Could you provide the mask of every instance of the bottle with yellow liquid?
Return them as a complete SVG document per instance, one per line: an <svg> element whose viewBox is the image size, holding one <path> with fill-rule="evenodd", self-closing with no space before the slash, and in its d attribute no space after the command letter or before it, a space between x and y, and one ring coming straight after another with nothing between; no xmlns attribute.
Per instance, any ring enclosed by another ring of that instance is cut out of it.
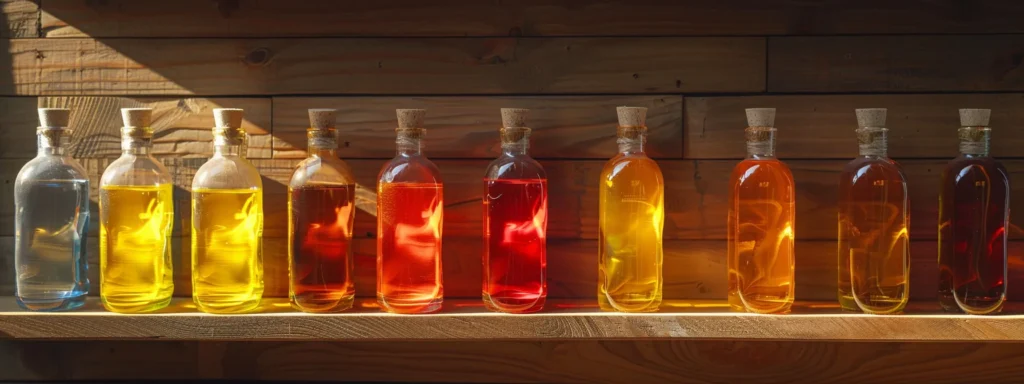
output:
<svg viewBox="0 0 1024 384"><path fill-rule="evenodd" d="M245 157L246 135L241 126L243 114L242 109L214 109L216 125L213 129L215 153L197 172L192 184L192 217L191 224L193 300L201 311L213 313L241 313L256 310L264 291L262 243L263 222L262 183L258 171Z"/></svg>
<svg viewBox="0 0 1024 384"><path fill-rule="evenodd" d="M662 300L663 279L662 275L663 255L662 241L664 217L664 182L661 170L655 161L649 158L644 151L647 132L645 122L647 109L638 107L617 107L619 126L617 130L619 153L606 164L601 174L599 217L599 261L598 302L601 309L606 311L647 312L657 311Z"/></svg>
<svg viewBox="0 0 1024 384"><path fill-rule="evenodd" d="M152 108L125 108L121 110L124 123L122 130L122 156L109 165L101 177L100 190L100 291L103 304L109 311L126 313L147 312L167 307L174 290L170 241L173 218L172 185L168 170L150 154L153 131L151 126Z"/></svg>
<svg viewBox="0 0 1024 384"><path fill-rule="evenodd" d="M745 131L748 157L738 164L731 175L730 184L727 232L728 301L732 310L758 313L785 313L790 311L794 298L794 259L795 194L793 177L787 165L775 157L775 108L755 108L746 110L749 127Z"/></svg>

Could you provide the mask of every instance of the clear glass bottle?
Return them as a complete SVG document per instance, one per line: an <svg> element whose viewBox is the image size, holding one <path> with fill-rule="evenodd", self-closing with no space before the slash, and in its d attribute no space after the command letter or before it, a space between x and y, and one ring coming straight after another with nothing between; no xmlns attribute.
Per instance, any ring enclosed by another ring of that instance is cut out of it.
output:
<svg viewBox="0 0 1024 384"><path fill-rule="evenodd" d="M860 156L847 164L841 173L839 187L838 243L838 297L842 309L875 314L891 314L901 312L909 299L909 205L906 178L899 164L887 156L887 131L885 127L886 109L856 109L859 127L856 131L860 145Z"/></svg>
<svg viewBox="0 0 1024 384"><path fill-rule="evenodd" d="M600 309L608 311L643 312L657 311L662 300L663 281L662 276L663 255L662 240L664 217L664 182L661 170L655 161L648 157L644 150L647 133L645 124L646 108L630 107L618 107L619 125L617 131L619 153L606 164L601 172L599 218L599 255L598 302Z"/></svg>
<svg viewBox="0 0 1024 384"><path fill-rule="evenodd" d="M216 125L213 129L215 151L213 157L198 169L192 184L192 218L191 223L193 300L201 311L215 313L239 313L257 309L264 290L262 237L263 231L262 182L258 171L246 158L246 135L241 126L243 113L242 109L214 109Z"/></svg>
<svg viewBox="0 0 1024 384"><path fill-rule="evenodd" d="M168 305L174 290L170 240L173 222L173 188L168 170L150 154L153 131L151 126L152 108L123 108L122 113L125 126L121 129L122 141L122 155L108 166L101 178L100 187L100 288L102 302L107 309L114 312L145 312L160 309Z"/></svg>
<svg viewBox="0 0 1024 384"><path fill-rule="evenodd" d="M378 178L377 193L378 232L377 237L377 299L384 310L397 313L428 313L440 309L443 299L442 260L443 185L438 168L422 154L422 139L426 133L423 125L426 109L399 109L396 145L398 155L383 166Z"/></svg>
<svg viewBox="0 0 1024 384"><path fill-rule="evenodd" d="M794 265L795 192L793 178L789 168L775 157L775 132L774 123L775 109L771 108L746 109L749 127L745 130L747 146L747 158L738 164L731 176L727 231L728 302L733 310L760 313L785 313L790 311L794 298Z"/></svg>
<svg viewBox="0 0 1024 384"><path fill-rule="evenodd" d="M72 131L69 127L70 109L39 108L40 125L37 129L38 154L23 167L16 178L14 190L15 208L15 247L14 251L16 276L15 291L16 301L22 308L39 311L59 311L77 308L84 304L89 288L86 252L86 231L89 214L89 182L85 169L66 152Z"/></svg>
<svg viewBox="0 0 1024 384"><path fill-rule="evenodd" d="M293 307L305 312L336 312L351 308L355 293L351 247L355 208L355 180L347 164L338 157L334 109L309 109L310 127L307 131L308 143L308 157L300 163L291 178L289 185L289 296Z"/></svg>
<svg viewBox="0 0 1024 384"><path fill-rule="evenodd" d="M494 311L513 313L526 313L540 311L545 303L547 291L546 268L546 241L548 192L546 175L540 164L528 155L528 146L531 129L526 127L527 109L502 108L503 127L500 131L502 154L489 164L484 179L483 216L483 300L487 308Z"/></svg>
<svg viewBox="0 0 1024 384"><path fill-rule="evenodd" d="M1009 178L1007 170L989 154L990 132L989 124L990 109L960 109L961 127L958 132L960 140L960 155L948 163L943 173L940 196L938 237L939 255L939 302L946 311L974 314L999 313L1006 299L1007 269L1007 230L1009 223Z"/></svg>

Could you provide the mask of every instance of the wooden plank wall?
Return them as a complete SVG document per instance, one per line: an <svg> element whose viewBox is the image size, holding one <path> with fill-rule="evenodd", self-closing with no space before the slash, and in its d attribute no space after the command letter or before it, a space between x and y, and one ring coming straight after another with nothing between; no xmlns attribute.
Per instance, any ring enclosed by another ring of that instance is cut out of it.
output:
<svg viewBox="0 0 1024 384"><path fill-rule="evenodd" d="M269 296L287 295L285 255L285 184L293 167L304 155L305 108L339 108L342 157L352 164L360 187L355 246L359 295L374 295L374 187L378 169L393 153L394 108L428 107L426 152L438 162L447 186L443 269L449 297L479 297L480 270L480 178L490 158L496 155L500 107L532 108L533 153L549 171L551 191L549 258L551 297L592 299L596 290L597 181L604 160L614 154L615 105L648 106L652 153L667 176L665 294L668 299L725 298L725 226L728 173L744 155L742 132L745 107L778 107L778 154L792 166L797 184L797 294L800 299L831 300L835 295L836 190L839 170L856 152L854 107L889 107L890 154L906 166L912 201L912 298L927 301L935 298L937 187L945 162L956 154L957 107L993 108L993 155L1002 158L1015 181L1024 178L1024 33L1024 5L1016 1L831 1L759 0L692 1L416 2L252 1L2 0L0 65L0 294L10 294L12 280L13 182L21 165L33 155L36 106L73 107L74 153L88 167L94 186L107 163L118 155L118 107L149 106L156 109L155 151L172 172L176 186L176 294L188 296L188 190L193 173L210 153L211 108L245 107L250 157L264 172L266 191L266 277ZM1011 298L1022 298L1024 275L1024 213L1013 214ZM98 250L91 240L89 252L95 282ZM1024 201L1024 188L1014 183L1013 201Z"/></svg>

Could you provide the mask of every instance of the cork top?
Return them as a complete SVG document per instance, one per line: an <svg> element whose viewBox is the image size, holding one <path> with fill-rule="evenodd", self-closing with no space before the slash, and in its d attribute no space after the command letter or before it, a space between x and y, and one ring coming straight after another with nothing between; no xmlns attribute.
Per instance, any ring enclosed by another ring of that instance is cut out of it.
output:
<svg viewBox="0 0 1024 384"><path fill-rule="evenodd" d="M336 125L336 109L308 109L308 115L310 124L310 128L317 129L334 129Z"/></svg>
<svg viewBox="0 0 1024 384"><path fill-rule="evenodd" d="M241 128L243 118L244 110L237 108L217 108L212 111L215 119L215 128Z"/></svg>
<svg viewBox="0 0 1024 384"><path fill-rule="evenodd" d="M41 128L61 128L68 127L70 118L70 109L62 108L38 108L38 114Z"/></svg>
<svg viewBox="0 0 1024 384"><path fill-rule="evenodd" d="M527 118L529 113L529 109L513 108L501 108L502 126L505 127L527 127Z"/></svg>
<svg viewBox="0 0 1024 384"><path fill-rule="evenodd" d="M989 126L991 111L990 109L960 109L959 111L961 126L964 127L985 127Z"/></svg>
<svg viewBox="0 0 1024 384"><path fill-rule="evenodd" d="M425 117L427 110L425 109L396 109L398 124L398 129L402 129L423 128Z"/></svg>
<svg viewBox="0 0 1024 384"><path fill-rule="evenodd" d="M633 107L621 106L616 108L618 119L618 125L622 127L642 127L646 126L646 118L647 108L643 107Z"/></svg>
<svg viewBox="0 0 1024 384"><path fill-rule="evenodd" d="M774 123L776 112L776 108L749 108L745 110L749 127L774 127Z"/></svg>
<svg viewBox="0 0 1024 384"><path fill-rule="evenodd" d="M856 109L855 111L858 123L858 127L871 127L880 128L886 126L887 109L883 108L868 108L864 109Z"/></svg>
<svg viewBox="0 0 1024 384"><path fill-rule="evenodd" d="M153 108L122 108L121 113L124 127L134 127L143 128L151 126Z"/></svg>

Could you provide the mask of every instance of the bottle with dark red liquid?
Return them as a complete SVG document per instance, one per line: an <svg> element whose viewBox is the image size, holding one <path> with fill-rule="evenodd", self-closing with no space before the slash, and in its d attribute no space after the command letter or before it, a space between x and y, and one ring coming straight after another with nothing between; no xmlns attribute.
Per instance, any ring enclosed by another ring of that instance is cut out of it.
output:
<svg viewBox="0 0 1024 384"><path fill-rule="evenodd" d="M355 188L354 178L348 166L336 155L335 109L309 109L311 127L307 130L308 144L308 157L300 163L294 172L289 184L289 296L293 307L304 312L336 312L351 308L354 299L353 260L351 250Z"/></svg>
<svg viewBox="0 0 1024 384"><path fill-rule="evenodd" d="M385 311L397 313L426 313L441 309L443 295L441 254L443 209L443 186L438 168L422 154L421 142L426 133L423 125L426 109L399 109L396 145L398 154L383 167L378 178L377 193L377 216L378 222L377 245L377 299Z"/></svg>
<svg viewBox="0 0 1024 384"><path fill-rule="evenodd" d="M959 133L961 155L949 162L943 173L939 212L939 302L945 310L973 314L999 313L1005 300L1007 271L1007 231L1009 212L1009 180L1007 170L989 155L990 132L989 123L990 109L960 109L961 127Z"/></svg>
<svg viewBox="0 0 1024 384"><path fill-rule="evenodd" d="M500 131L502 154L490 164L484 178L484 209L483 300L487 308L494 311L513 313L526 313L539 311L543 308L547 294L546 273L547 183L546 175L540 164L528 155L530 128L524 127L528 110L502 108L503 127Z"/></svg>

